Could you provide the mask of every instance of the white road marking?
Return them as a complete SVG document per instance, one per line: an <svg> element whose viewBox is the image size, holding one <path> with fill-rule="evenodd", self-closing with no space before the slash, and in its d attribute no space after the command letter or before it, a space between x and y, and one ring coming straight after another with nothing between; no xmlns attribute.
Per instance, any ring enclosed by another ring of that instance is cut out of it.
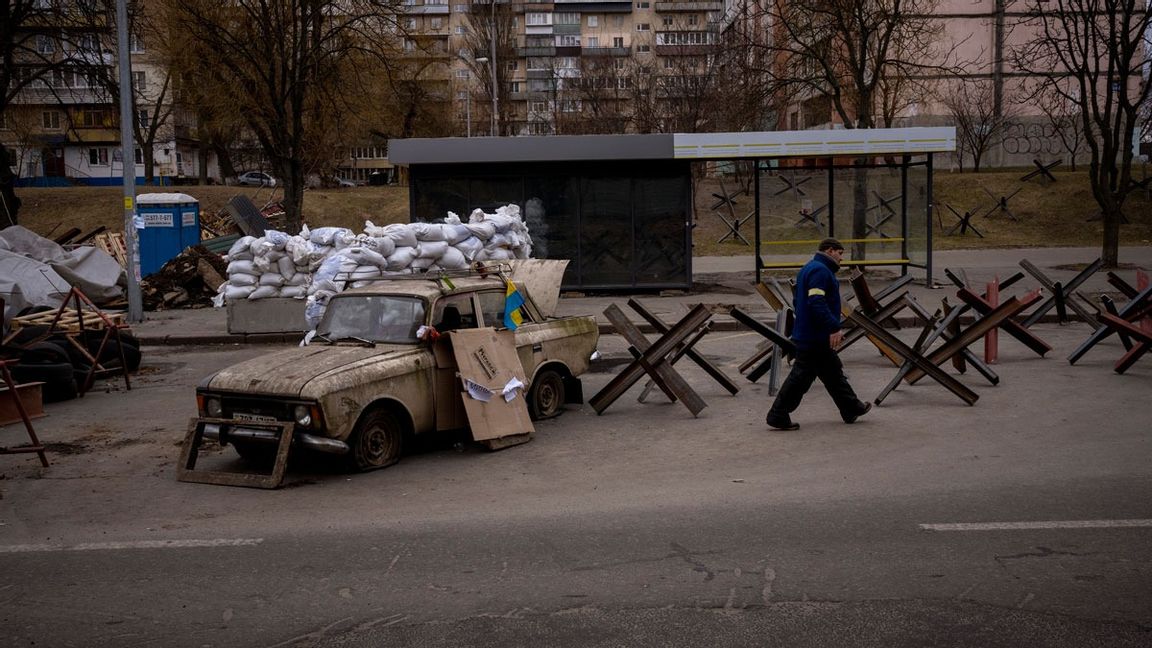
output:
<svg viewBox="0 0 1152 648"><path fill-rule="evenodd" d="M1152 527L1152 519L1123 519L1121 520L1084 520L1062 521L1009 522L922 524L918 525L920 529L932 531L986 531L1009 530L1064 529L1103 528L1127 528Z"/></svg>
<svg viewBox="0 0 1152 648"><path fill-rule="evenodd" d="M23 553L112 550L193 548L207 548L241 546L254 546L263 542L263 538L247 538L225 539L216 539L156 540L95 543L83 543L72 545L52 544L0 545L0 553Z"/></svg>

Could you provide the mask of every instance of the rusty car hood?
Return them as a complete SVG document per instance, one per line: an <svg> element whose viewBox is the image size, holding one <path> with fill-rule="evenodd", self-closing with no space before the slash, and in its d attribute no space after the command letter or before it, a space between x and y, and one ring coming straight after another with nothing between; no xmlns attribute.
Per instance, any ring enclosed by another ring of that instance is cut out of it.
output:
<svg viewBox="0 0 1152 648"><path fill-rule="evenodd" d="M289 396L298 396L309 382L346 371L350 371L369 363L378 363L395 359L399 361L413 355L430 354L428 348L411 345L379 345L375 347L313 344L309 346L288 349L260 356L228 367L212 377L207 386L211 391L234 391Z"/></svg>

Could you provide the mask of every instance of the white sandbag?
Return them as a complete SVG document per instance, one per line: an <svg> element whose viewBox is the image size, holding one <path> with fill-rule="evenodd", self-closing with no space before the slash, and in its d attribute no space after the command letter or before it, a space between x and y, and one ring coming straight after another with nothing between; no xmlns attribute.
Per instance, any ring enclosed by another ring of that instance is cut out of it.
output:
<svg viewBox="0 0 1152 648"><path fill-rule="evenodd" d="M243 236L235 241L230 248L227 255L230 260L235 259L237 254L250 254L250 246L256 239L256 237L250 236Z"/></svg>
<svg viewBox="0 0 1152 648"><path fill-rule="evenodd" d="M290 239L285 246L285 252L295 265L305 265L310 261L310 257L313 249L311 242L302 236L297 236Z"/></svg>
<svg viewBox="0 0 1152 648"><path fill-rule="evenodd" d="M375 225L372 221L368 220L365 222L364 233L371 237L376 238L384 236L385 227Z"/></svg>
<svg viewBox="0 0 1152 648"><path fill-rule="evenodd" d="M252 260L236 260L229 263L226 270L227 274L230 275L238 273L255 275L257 273L254 268Z"/></svg>
<svg viewBox="0 0 1152 648"><path fill-rule="evenodd" d="M486 241L492 238L496 231L496 225L490 222L470 222L464 225L470 232L474 236L482 241Z"/></svg>
<svg viewBox="0 0 1152 648"><path fill-rule="evenodd" d="M240 286L225 284L223 287L223 293L227 301L236 301L245 299L257 289L256 286Z"/></svg>
<svg viewBox="0 0 1152 648"><path fill-rule="evenodd" d="M259 276L258 284L261 286L281 287L285 282L285 278L283 275L276 273L266 273Z"/></svg>
<svg viewBox="0 0 1152 648"><path fill-rule="evenodd" d="M443 240L440 238L435 238L442 235L439 227L429 223L419 222L408 223L409 228L417 238L417 241L434 240Z"/></svg>
<svg viewBox="0 0 1152 648"><path fill-rule="evenodd" d="M444 220L446 224L454 225L458 225L462 224L460 217L455 213L450 210Z"/></svg>
<svg viewBox="0 0 1152 648"><path fill-rule="evenodd" d="M377 278L381 276L381 269L379 266L371 265L360 265L348 275L348 279L355 281L367 279Z"/></svg>
<svg viewBox="0 0 1152 648"><path fill-rule="evenodd" d="M335 240L339 234L344 233L351 235L351 231L346 228L336 227L322 227L310 231L309 241L317 245L333 247Z"/></svg>
<svg viewBox="0 0 1152 648"><path fill-rule="evenodd" d="M473 235L471 230L463 224L446 224L443 227L445 234L445 239L450 245L455 245Z"/></svg>
<svg viewBox="0 0 1152 648"><path fill-rule="evenodd" d="M422 271L426 270L436 262L435 258L418 257L412 261L409 267L414 271Z"/></svg>
<svg viewBox="0 0 1152 648"><path fill-rule="evenodd" d="M349 230L345 230L336 234L333 239L333 247L339 250L354 245L356 241L356 235Z"/></svg>
<svg viewBox="0 0 1152 648"><path fill-rule="evenodd" d="M449 247L441 257L435 262L439 267L446 270L462 270L467 269L469 261L461 251L455 247Z"/></svg>
<svg viewBox="0 0 1152 648"><path fill-rule="evenodd" d="M383 228L381 235L392 239L397 248L404 247L415 247L417 243L416 235L409 226L409 224L391 224Z"/></svg>
<svg viewBox="0 0 1152 648"><path fill-rule="evenodd" d="M359 265L354 261L349 259L341 254L335 254L323 262L314 275L314 282L325 281L336 281L344 279L348 273L352 272Z"/></svg>
<svg viewBox="0 0 1152 648"><path fill-rule="evenodd" d="M473 260L478 252L483 249L484 245L482 241L476 237L472 236L456 244L453 248L459 250L468 261Z"/></svg>
<svg viewBox="0 0 1152 648"><path fill-rule="evenodd" d="M387 257L387 264L386 268L393 271L410 267L413 260L417 258L418 254L418 250L413 246L406 246L404 247L397 247L392 254Z"/></svg>
<svg viewBox="0 0 1152 648"><path fill-rule="evenodd" d="M375 242L375 251L384 257L387 257L395 251L396 247L395 241L391 237L381 236L370 239Z"/></svg>
<svg viewBox="0 0 1152 648"><path fill-rule="evenodd" d="M248 295L247 299L251 300L255 300L275 297L279 295L279 288L272 286L260 286L254 290L251 294Z"/></svg>
<svg viewBox="0 0 1152 648"><path fill-rule="evenodd" d="M305 319L310 328L315 329L320 322L326 309L327 297L319 297L316 295L310 295L307 299L305 310Z"/></svg>
<svg viewBox="0 0 1152 648"><path fill-rule="evenodd" d="M279 274L286 278L291 277L296 273L296 265L292 257L286 254L279 259L277 263Z"/></svg>
<svg viewBox="0 0 1152 648"><path fill-rule="evenodd" d="M443 256L450 247L446 241L422 241L417 248L419 258L430 259L434 261Z"/></svg>
<svg viewBox="0 0 1152 648"><path fill-rule="evenodd" d="M285 286L280 289L279 294L280 297L285 298L304 299L307 295L307 287L301 285L299 286Z"/></svg>
<svg viewBox="0 0 1152 648"><path fill-rule="evenodd" d="M238 273L229 275L228 283L233 286L256 286L258 283L258 277L255 275L244 273Z"/></svg>
<svg viewBox="0 0 1152 648"><path fill-rule="evenodd" d="M311 275L306 272L296 272L290 277L285 279L284 286L288 287L303 286L305 287L309 285L311 281Z"/></svg>
<svg viewBox="0 0 1152 648"><path fill-rule="evenodd" d="M273 249L280 251L284 250L287 243L292 236L284 232L270 229L265 231L263 238L271 244Z"/></svg>
<svg viewBox="0 0 1152 648"><path fill-rule="evenodd" d="M369 265L381 268L387 266L387 261L385 257L378 253L363 247L351 247L341 252L343 255L352 260L357 262L360 266Z"/></svg>

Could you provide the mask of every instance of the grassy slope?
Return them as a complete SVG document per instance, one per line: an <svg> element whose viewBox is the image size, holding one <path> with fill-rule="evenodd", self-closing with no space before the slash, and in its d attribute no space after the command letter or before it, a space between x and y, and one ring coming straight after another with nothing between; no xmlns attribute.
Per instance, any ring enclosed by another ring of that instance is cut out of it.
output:
<svg viewBox="0 0 1152 648"><path fill-rule="evenodd" d="M1099 245L1102 237L1100 222L1087 220L1097 213L1084 172L1056 172L1057 183L1046 185L1034 181L1020 183L1021 170L977 174L937 172L934 192L937 204L949 204L962 213L968 209L978 214L973 222L987 237L963 236L941 236L938 223L934 241L937 249L992 247ZM20 215L21 224L41 234L60 233L74 226L86 232L102 224L114 231L122 231L121 189L117 187L91 188L19 189L24 205ZM305 193L305 222L310 226L339 225L361 232L365 219L378 224L408 221L407 188L388 186L309 191ZM737 242L715 243L727 230L710 209L712 191L720 191L715 181L703 181L696 188L698 222L694 232L696 255L748 255L751 249ZM267 189L213 186L205 187L192 186L176 188L197 198L205 215L217 213L234 194L247 193L258 206L280 195ZM1152 207L1146 194L1135 193L1125 208L1130 222L1120 230L1123 245L1152 245ZM995 203L982 188L999 197L1020 189L1009 201L1009 206L1020 220L1016 223L1001 215L988 218L981 216ZM933 221L951 227L955 217L941 206ZM742 230L750 236L752 225L751 220Z"/></svg>

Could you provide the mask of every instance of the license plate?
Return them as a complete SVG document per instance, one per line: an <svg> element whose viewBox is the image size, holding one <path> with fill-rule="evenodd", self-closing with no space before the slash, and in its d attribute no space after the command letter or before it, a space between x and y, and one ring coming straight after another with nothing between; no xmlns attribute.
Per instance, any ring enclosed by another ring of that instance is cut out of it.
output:
<svg viewBox="0 0 1152 648"><path fill-rule="evenodd" d="M243 421L265 423L276 423L278 422L276 418L271 416L245 413L234 413L234 419Z"/></svg>

